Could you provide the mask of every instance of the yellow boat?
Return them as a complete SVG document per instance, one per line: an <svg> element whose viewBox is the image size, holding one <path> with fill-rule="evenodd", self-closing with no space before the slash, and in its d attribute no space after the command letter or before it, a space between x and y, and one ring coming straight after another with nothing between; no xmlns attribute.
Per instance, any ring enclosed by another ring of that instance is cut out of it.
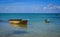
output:
<svg viewBox="0 0 60 37"><path fill-rule="evenodd" d="M10 19L9 22L11 26L16 26L23 27L27 27L27 20L17 19Z"/></svg>

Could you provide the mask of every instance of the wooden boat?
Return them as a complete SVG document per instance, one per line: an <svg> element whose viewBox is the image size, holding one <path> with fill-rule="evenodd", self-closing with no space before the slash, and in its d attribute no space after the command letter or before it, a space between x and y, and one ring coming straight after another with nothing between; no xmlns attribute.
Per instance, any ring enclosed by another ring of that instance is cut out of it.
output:
<svg viewBox="0 0 60 37"><path fill-rule="evenodd" d="M10 19L9 22L11 26L18 26L23 27L27 27L27 20L17 19Z"/></svg>

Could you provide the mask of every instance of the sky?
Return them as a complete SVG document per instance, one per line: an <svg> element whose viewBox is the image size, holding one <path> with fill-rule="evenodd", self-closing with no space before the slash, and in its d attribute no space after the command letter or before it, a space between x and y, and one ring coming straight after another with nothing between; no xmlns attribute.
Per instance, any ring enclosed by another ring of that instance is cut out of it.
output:
<svg viewBox="0 0 60 37"><path fill-rule="evenodd" d="M0 13L60 13L60 0L0 0Z"/></svg>

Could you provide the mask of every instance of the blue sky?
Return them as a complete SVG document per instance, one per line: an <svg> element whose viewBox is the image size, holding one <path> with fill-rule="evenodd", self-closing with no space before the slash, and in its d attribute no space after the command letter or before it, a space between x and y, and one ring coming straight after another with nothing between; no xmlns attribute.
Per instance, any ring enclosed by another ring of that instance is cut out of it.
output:
<svg viewBox="0 0 60 37"><path fill-rule="evenodd" d="M60 13L60 0L0 0L0 13Z"/></svg>

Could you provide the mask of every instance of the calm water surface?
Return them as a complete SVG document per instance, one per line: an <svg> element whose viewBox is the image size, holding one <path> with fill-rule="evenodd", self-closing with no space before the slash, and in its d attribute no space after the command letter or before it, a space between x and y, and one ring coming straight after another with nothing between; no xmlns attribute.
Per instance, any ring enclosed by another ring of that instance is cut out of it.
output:
<svg viewBox="0 0 60 37"><path fill-rule="evenodd" d="M60 37L60 14L56 14L52 13L50 14L46 13L48 14L35 13L0 13L0 33L0 37ZM14 27L10 26L9 22L7 21L10 19L19 19L28 20L28 24L27 27L28 27L26 32L25 30L27 29L22 29L18 27ZM44 21L44 19L49 19L50 21L50 23L46 24ZM2 19L4 21L1 22Z"/></svg>

